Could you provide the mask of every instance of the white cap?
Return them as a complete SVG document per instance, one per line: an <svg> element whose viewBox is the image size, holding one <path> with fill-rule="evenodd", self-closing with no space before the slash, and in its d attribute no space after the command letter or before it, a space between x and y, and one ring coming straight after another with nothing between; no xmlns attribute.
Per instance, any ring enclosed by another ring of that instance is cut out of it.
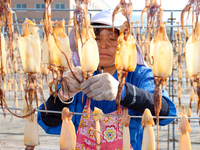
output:
<svg viewBox="0 0 200 150"><path fill-rule="evenodd" d="M93 17L90 22L91 24L96 23L104 24L110 26L112 26L112 16L113 10L104 10L98 13L94 16ZM120 12L116 14L114 20L114 26L117 26L118 27L123 24L126 20L126 18L120 13L122 12Z"/></svg>

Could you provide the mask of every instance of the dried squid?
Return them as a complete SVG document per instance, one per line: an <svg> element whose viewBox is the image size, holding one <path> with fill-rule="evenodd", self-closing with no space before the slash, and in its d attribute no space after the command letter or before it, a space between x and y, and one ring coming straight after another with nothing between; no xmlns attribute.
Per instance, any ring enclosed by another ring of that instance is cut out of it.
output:
<svg viewBox="0 0 200 150"><path fill-rule="evenodd" d="M1 73L0 74L3 76L5 76L6 72L6 57L7 55L5 49L5 39L2 33L0 35L0 40L1 42L0 47L1 45L0 49L1 47L0 60L0 65L1 71L0 69Z"/></svg>
<svg viewBox="0 0 200 150"><path fill-rule="evenodd" d="M153 128L152 126L156 125L154 123L154 122L153 118L149 109L145 109L144 113L143 111L142 119L142 123L141 121L142 126L144 126L143 136L142 145L142 150L155 150L155 138Z"/></svg>
<svg viewBox="0 0 200 150"><path fill-rule="evenodd" d="M59 21L55 21L53 24L53 34L54 35L50 34L47 39L46 35L44 38L43 47L43 63L47 64L50 63L50 65L55 65L55 66L63 68L68 69L68 63L66 59L65 58L65 54L68 58L69 61L71 58L71 50L69 44L69 40L66 34L65 33L65 29L64 24L65 26L65 21L63 20ZM48 43L47 41L48 38ZM62 50L59 50L60 49Z"/></svg>
<svg viewBox="0 0 200 150"><path fill-rule="evenodd" d="M36 145L38 145L38 127L36 118L35 113L34 115L35 110L32 105L35 96L37 105L38 107L38 101L37 90L43 96L43 92L41 88L37 84L37 75L40 71L41 52L40 41L38 34L38 32L39 28L37 27L35 23L30 20L26 19L23 24L22 27L22 33L18 39L19 48L22 64L24 71L27 75L27 81L25 89L25 106L23 107L21 111L21 115L25 116L29 116L26 119L25 128L24 139L24 143L26 147L27 150L33 150ZM44 98L43 98L43 102L45 102ZM46 104L45 107L46 109Z"/></svg>
<svg viewBox="0 0 200 150"><path fill-rule="evenodd" d="M198 20L200 11L200 1L198 0L189 0L188 4L186 5L181 14L181 24L183 29L184 23L184 15L188 10L188 14L189 16L189 12L192 8L192 15L193 29L192 34L189 38L186 44L186 63L188 71L189 76L192 82L194 82L193 81L197 83L197 114L199 113L200 107L200 68L200 58L199 60L200 52L199 44L200 32L200 24ZM194 15L196 16L196 20L194 22Z"/></svg>
<svg viewBox="0 0 200 150"><path fill-rule="evenodd" d="M60 138L60 150L75 150L76 142L76 137L75 128L73 123L71 119L72 119L73 113L69 111L69 108L65 107L64 107L62 111L62 124Z"/></svg>
<svg viewBox="0 0 200 150"><path fill-rule="evenodd" d="M27 73L27 81L25 89L25 96L26 104L27 109L31 108L34 97L35 95L36 101L38 98L37 93L37 89L42 96L43 96L43 92L37 84L37 73L41 72L40 71L41 52L40 41L38 34L38 32L39 28L35 25L35 23L30 20L26 19L23 24L22 27L22 33L18 39L19 49L22 62L22 65L25 73ZM32 114L35 110L33 108ZM43 100L45 103L44 97ZM38 103L38 101L35 102Z"/></svg>
<svg viewBox="0 0 200 150"><path fill-rule="evenodd" d="M123 150L130 150L131 144L130 146L131 141L130 140L130 133L129 128L130 118L131 118L128 113L128 108L124 108L123 114L122 117L121 124L123 127Z"/></svg>
<svg viewBox="0 0 200 150"><path fill-rule="evenodd" d="M5 44L5 40L3 35L1 32L0 37L0 51L1 49L0 56L0 74L2 79L3 85L3 90L1 86L0 88L0 106L4 107L3 106L5 99L5 88L6 88L5 86L6 82L4 77L6 74L6 57ZM5 112L4 115L5 117Z"/></svg>
<svg viewBox="0 0 200 150"><path fill-rule="evenodd" d="M187 113L187 117L191 117L191 108L192 107L188 106ZM190 124L190 120L189 118L189 122Z"/></svg>
<svg viewBox="0 0 200 150"><path fill-rule="evenodd" d="M9 56L11 57L12 55L12 37L13 31L12 22L13 24L12 16L11 1L12 0L0 0L0 11L1 9L0 18L0 31L2 31L2 27L5 26L6 28L7 33L8 37L8 40L10 52Z"/></svg>
<svg viewBox="0 0 200 150"><path fill-rule="evenodd" d="M84 76L84 80L86 80L92 76L94 71L96 70L99 64L99 54L98 47L97 43L95 39L95 35L92 27L91 27L89 18L88 13L88 2L89 4L90 0L76 0L76 8L74 12L74 19L73 17L74 25L74 30L76 47L77 47L79 55L81 67ZM88 116L90 113L90 98L88 98Z"/></svg>
<svg viewBox="0 0 200 150"><path fill-rule="evenodd" d="M24 150L34 150L34 147L38 145L39 141L39 137L38 128L37 119L35 115L35 113L32 114L26 118L24 133L24 144L26 147L26 149ZM24 116L28 114L29 114L34 111L34 108L31 106L27 107L27 104L24 104L26 105L22 108L21 113L21 115Z"/></svg>
<svg viewBox="0 0 200 150"><path fill-rule="evenodd" d="M146 11L147 15L147 20L146 18L147 25L147 51L149 55L150 53L150 60L149 60L145 58L148 64L149 62L152 66L152 56L151 58L153 51L153 47L154 49L155 42L154 42L157 35L156 32L157 32L155 28L154 31L154 39L152 36L152 29L157 26L159 26L160 22L163 19L160 17L161 13L160 14L161 7L161 3L160 6L157 2L157 0L145 0L145 8L142 10L141 15L141 25L144 31L143 22L143 15Z"/></svg>
<svg viewBox="0 0 200 150"><path fill-rule="evenodd" d="M49 63L49 67L53 74L54 79L53 80L49 85L50 89L50 93L54 95L55 98L57 95L57 90L58 84L60 81L62 89L64 91L66 86L63 85L66 84L67 86L67 79L65 78L63 78L63 73L70 68L71 64L70 62L71 58L71 51L69 43L69 40L66 34L65 33L65 27L64 29L65 21L63 20L59 21L55 21L53 24L53 30L51 34L49 34L48 39L45 35L44 40L42 45L43 47L43 61L44 65L43 70L44 72L46 70L45 65ZM55 91L52 90L52 87L54 83L55 85Z"/></svg>
<svg viewBox="0 0 200 150"><path fill-rule="evenodd" d="M60 21L56 21L52 24L51 17L51 4L54 0L44 0L45 4L45 9L43 19L44 26L44 30L43 51L44 51L43 55L46 58L43 58L44 63L48 63L49 64L48 68L53 74L53 81L49 83L50 93L54 95L56 101L58 84L59 82L61 85L62 90L65 91L66 87L68 90L67 78L63 78L63 73L68 69L70 69L74 77L79 81L76 77L71 69L71 62L70 64L71 56L71 51L69 45L69 40L66 34L65 35L65 30L64 26L65 22L64 20ZM53 92L52 87L55 83L55 89ZM54 25L54 27L51 26ZM44 55L45 52L46 55Z"/></svg>
<svg viewBox="0 0 200 150"><path fill-rule="evenodd" d="M54 1L52 0L44 0L45 6L45 10L43 16L43 21L42 21L44 24L44 37L48 38L47 39L48 42L48 40L49 34L53 32L51 31L54 29L52 29L51 14L51 3Z"/></svg>
<svg viewBox="0 0 200 150"><path fill-rule="evenodd" d="M158 17L161 6L161 4L160 6L157 2L157 0L145 0L145 7L142 11L141 16L141 24L143 29L144 29L143 26L143 13L146 12L147 12L147 30L150 31L149 28L153 28L155 25L156 20L158 23L160 18Z"/></svg>
<svg viewBox="0 0 200 150"><path fill-rule="evenodd" d="M159 136L158 132L159 128L158 129L159 123L159 115L161 107L162 102L162 88L165 81L166 83L167 77L170 77L172 72L173 58L173 51L172 46L170 42L167 37L165 29L164 24L161 24L158 29L158 32L155 44L155 46L153 54L153 71L155 87L154 94L154 108L157 121L157 142L158 142L159 142ZM158 143L157 143L157 150L159 147ZM163 67L164 66L166 67Z"/></svg>
<svg viewBox="0 0 200 150"><path fill-rule="evenodd" d="M123 88L125 84L126 77L128 72L134 71L136 67L137 61L137 55L136 44L134 39L130 33L131 30L130 21L132 13L132 4L130 0L129 3L126 3L125 0L121 0L119 5L117 6L113 12L113 20L112 18L113 26L114 29L114 21L115 15L119 12L120 12L126 17L127 21L125 21L123 25L120 26L120 34L118 38L118 42L117 47L115 59L115 66L118 73L118 77L119 81L118 91L116 99L116 104L119 106L121 98L121 93Z"/></svg>
<svg viewBox="0 0 200 150"><path fill-rule="evenodd" d="M153 65L153 54L155 46L155 42L157 42L155 40L157 36L157 30L155 27L154 32L154 38L151 40L150 45L150 64Z"/></svg>
<svg viewBox="0 0 200 150"><path fill-rule="evenodd" d="M47 65L48 64L42 64L40 68L42 77L42 83L45 77L46 83L48 80L48 75L49 71Z"/></svg>
<svg viewBox="0 0 200 150"><path fill-rule="evenodd" d="M96 149L99 150L100 150L101 142L101 138L100 134L101 134L100 128L100 124L99 120L101 119L102 120L106 117L102 110L96 107L94 107L94 113L93 111L94 117L94 118L96 126L95 135L96 133L96 139L95 137L96 141Z"/></svg>
<svg viewBox="0 0 200 150"><path fill-rule="evenodd" d="M74 24L75 40L79 55L80 59L81 66L82 70L85 75L85 79L89 78L97 68L99 63L99 55L97 43L95 40L95 35L92 27L91 27L87 9L88 6L87 6L90 1L91 0L76 0L76 8L74 12Z"/></svg>
<svg viewBox="0 0 200 150"><path fill-rule="evenodd" d="M186 64L188 69L188 73L191 80L197 83L197 113L199 112L200 106L200 80L199 82L200 76L199 78L200 72L200 58L199 60L200 54L199 42L200 34L200 23L197 23L193 29L192 34L188 40L186 44Z"/></svg>
<svg viewBox="0 0 200 150"><path fill-rule="evenodd" d="M118 79L119 80L118 91L116 99L117 108L117 112L119 112L119 105L120 105L122 89L123 89L128 72L134 71L136 67L137 63L137 55L136 44L134 39L131 34L131 26L130 21L132 14L132 6L133 8L131 1L129 0L129 3L126 3L125 0L120 0L120 2L114 10L112 16L112 20L113 30L114 32L114 23L115 15L119 12L120 12L124 15L127 20L120 27L120 34L118 38L117 48L116 52L115 61L115 67L117 71ZM124 107L121 123L123 127L123 149L129 150L130 148L130 138L129 127L130 117L128 114L128 109Z"/></svg>
<svg viewBox="0 0 200 150"><path fill-rule="evenodd" d="M8 111L12 114L17 117L24 118L34 113L36 111L34 110L28 114L27 114L23 116L19 116L14 113L10 110L9 109L6 103L5 99L5 95L3 93L2 89L0 89L1 95L2 93L1 99L1 103L2 107L4 105ZM1 46L2 52L1 54L3 54L1 57L2 58L1 63L3 65L5 64L5 57L4 55L5 50L2 49L3 47L4 49L4 44L2 43L4 38L3 37L2 35L1 38ZM10 91L12 90L12 84L13 82L11 77L9 77L7 90ZM4 80L3 76L5 75L6 71L4 68L5 67L1 67L1 71L2 79ZM18 86L16 82L16 79L15 81L15 103L17 107L16 95L17 91L17 86ZM20 48L24 50L25 49L27 48L26 42L24 43L26 44L20 43L20 39L19 42L21 47ZM32 61L31 64L29 63L28 65L32 65L29 69L30 71L33 67L34 69L34 64L38 64L34 62L36 62L37 61ZM21 39L23 40L27 41L27 42L32 40L32 39L34 40L34 37L33 39L31 35L31 37L27 37L26 39ZM22 27L22 31L23 33L21 34L25 34L25 32L28 32L28 31L24 31L27 29L24 27ZM25 56L24 52L23 54L23 58L27 57L29 56ZM23 25L26 26L28 21L26 19L26 23ZM32 45L29 43L31 45L27 45L31 48ZM26 66L27 64L25 64L25 68L23 69L27 69ZM24 62L24 60L22 60L22 65ZM32 50L28 51L30 53L33 51L30 51ZM30 31L29 31L29 35L30 33ZM33 31L31 31L31 32L35 32ZM34 30L33 28L32 30Z"/></svg>
<svg viewBox="0 0 200 150"><path fill-rule="evenodd" d="M11 5L11 1L9 0L0 0L0 11L1 9L0 18L0 31L2 31L3 26L6 26L7 30L7 33L9 41L10 57L12 54L12 20ZM6 61L5 44L5 40L3 35L1 32L0 37L0 51L1 49L0 56L0 65L1 73L0 71L1 76L0 76L3 82L4 82L4 77L6 73ZM5 99L5 95L2 88L1 90L0 88L0 94L3 94L1 95L0 106L2 106L3 107Z"/></svg>
<svg viewBox="0 0 200 150"><path fill-rule="evenodd" d="M185 12L188 12L188 18L189 16L190 10L192 9L193 10L192 13L193 11L192 16L192 22L194 22L194 11L196 14L196 25L194 26L196 26L198 22L198 18L200 11L200 1L198 0L189 0L189 1L183 10L182 9L181 16L181 25L183 30L184 24L184 18Z"/></svg>
<svg viewBox="0 0 200 150"><path fill-rule="evenodd" d="M191 128L187 118L184 114L180 113L181 117L180 118L179 129L181 132L179 144L179 150L191 150L191 146L190 137L189 133L191 132Z"/></svg>
<svg viewBox="0 0 200 150"><path fill-rule="evenodd" d="M157 32L155 40L152 61L153 59L153 73L155 86L154 95L154 108L156 117L157 129L157 149L159 149L159 115L161 107L162 102L162 90L164 82L166 82L167 78L171 76L173 63L173 52L172 45L168 39L164 25L163 21L162 23L162 19L163 11L161 7L158 14L158 25Z"/></svg>

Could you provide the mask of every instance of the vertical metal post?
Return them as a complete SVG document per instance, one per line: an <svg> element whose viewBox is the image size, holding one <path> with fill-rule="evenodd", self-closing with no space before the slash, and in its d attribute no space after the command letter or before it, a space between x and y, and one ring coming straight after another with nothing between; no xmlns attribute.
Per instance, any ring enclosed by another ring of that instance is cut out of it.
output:
<svg viewBox="0 0 200 150"><path fill-rule="evenodd" d="M15 11L12 11L14 17L13 21L14 19L15 23L17 23L18 24L16 12L15 14ZM19 26L18 25L16 26L18 34L20 34Z"/></svg>
<svg viewBox="0 0 200 150"><path fill-rule="evenodd" d="M172 84L172 95L171 93L172 97L172 101L174 102L174 70L172 70L172 76L171 74ZM172 126L173 138L172 142L173 140L173 150L175 150L175 121L173 121ZM174 35L173 31L173 27L171 27L170 32L170 38L173 45L173 39ZM173 25L173 11L171 11L171 25Z"/></svg>
<svg viewBox="0 0 200 150"><path fill-rule="evenodd" d="M167 149L169 150L169 138L170 128L170 124L168 124L168 137L167 135L168 139L167 142L168 140L167 145Z"/></svg>

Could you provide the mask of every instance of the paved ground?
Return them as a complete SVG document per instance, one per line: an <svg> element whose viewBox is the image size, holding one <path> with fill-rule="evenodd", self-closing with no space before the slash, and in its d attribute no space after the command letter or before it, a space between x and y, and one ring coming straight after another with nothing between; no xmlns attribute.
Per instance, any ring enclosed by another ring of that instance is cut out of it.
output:
<svg viewBox="0 0 200 150"><path fill-rule="evenodd" d="M8 113L7 114L6 118L3 117L2 110L0 110L0 150L21 150L25 148L24 144L23 146L23 142L24 126L25 120L14 117ZM39 126L39 140L40 144L34 149L38 150L59 150L59 136L53 135L47 135ZM172 124L168 125L170 126L160 127L159 139L160 137L160 150L167 150L168 146L168 140L169 142L169 149L172 150L173 148L173 131ZM191 125L192 131L190 135L191 137L192 149L195 150L200 149L200 138L199 125L198 120L193 120L191 121ZM177 122L176 123L174 127L175 139L175 149L178 150L179 145L178 140L179 142L180 133ZM8 91L6 95L9 107L14 107L13 93L10 93L10 98ZM189 94L182 95L182 103L185 105L186 109L189 103L189 96ZM196 118L196 106L195 108L196 103L194 101L193 105L192 116ZM19 99L19 107L21 107L23 103L23 101ZM46 99L48 96L47 91L45 91L46 95ZM178 103L177 98L175 98L175 103ZM17 97L21 97L19 92ZM154 127L155 131L155 135L156 133L156 127ZM180 108L179 111L183 111ZM169 133L169 140L168 139L168 134ZM169 131L170 132L168 132L168 127L169 127Z"/></svg>

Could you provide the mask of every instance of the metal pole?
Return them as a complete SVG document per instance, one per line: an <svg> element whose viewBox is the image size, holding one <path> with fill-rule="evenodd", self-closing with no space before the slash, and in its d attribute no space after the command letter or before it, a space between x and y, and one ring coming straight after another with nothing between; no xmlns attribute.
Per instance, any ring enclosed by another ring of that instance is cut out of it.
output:
<svg viewBox="0 0 200 150"><path fill-rule="evenodd" d="M169 150L169 138L170 128L170 124L168 124L168 133L167 138L168 136L167 148Z"/></svg>
<svg viewBox="0 0 200 150"><path fill-rule="evenodd" d="M96 28L113 28L113 26L99 25L94 25L91 27ZM180 25L165 25L165 28L180 27L182 26ZM22 26L22 23L14 23L11 25L16 26ZM142 26L140 26L134 25L130 28L142 28ZM36 24L36 26L41 27L45 26L41 24ZM73 27L73 25L65 25L65 27ZM184 25L184 27L192 27L192 25ZM114 26L114 28L118 28L121 26ZM143 26L145 28L147 28L147 26ZM54 26L53 24L52 26Z"/></svg>
<svg viewBox="0 0 200 150"><path fill-rule="evenodd" d="M62 113L61 111L49 110L45 110L35 109L36 112L40 112L47 113L45 112L50 113L56 113L60 114ZM174 116L159 116L160 119L180 119L180 117ZM74 115L88 115L88 113L72 112ZM200 120L200 117L188 117L186 118L198 121ZM118 117L122 117L122 115L105 114L104 114L106 116ZM21 108L8 107L8 109L13 110L21 110ZM142 118L142 116L129 116L132 118ZM156 120L156 116L152 116L154 120L155 118ZM2 107L2 109L6 109L6 107ZM90 115L97 115L92 113L91 113Z"/></svg>
<svg viewBox="0 0 200 150"><path fill-rule="evenodd" d="M13 15L14 17L15 23L18 24L17 17L16 13L13 11L11 12L15 15ZM17 30L18 34L20 34L19 25L17 25Z"/></svg>
<svg viewBox="0 0 200 150"><path fill-rule="evenodd" d="M44 9L32 8L12 8L12 10L17 11L44 11ZM75 11L75 9L51 9L51 11ZM88 11L102 11L102 9L88 9ZM133 10L133 12L142 12L142 10ZM172 10L162 10L165 12L171 12ZM183 10L173 10L175 12L180 12Z"/></svg>
<svg viewBox="0 0 200 150"><path fill-rule="evenodd" d="M173 121L172 125L173 139L173 150L175 150L175 121ZM172 81L172 100L174 103L174 70L172 70L172 77L171 75ZM173 27L171 27L171 31L170 36L171 34L171 41L173 45L173 39L174 35L173 31ZM171 25L173 25L173 11L171 11Z"/></svg>

